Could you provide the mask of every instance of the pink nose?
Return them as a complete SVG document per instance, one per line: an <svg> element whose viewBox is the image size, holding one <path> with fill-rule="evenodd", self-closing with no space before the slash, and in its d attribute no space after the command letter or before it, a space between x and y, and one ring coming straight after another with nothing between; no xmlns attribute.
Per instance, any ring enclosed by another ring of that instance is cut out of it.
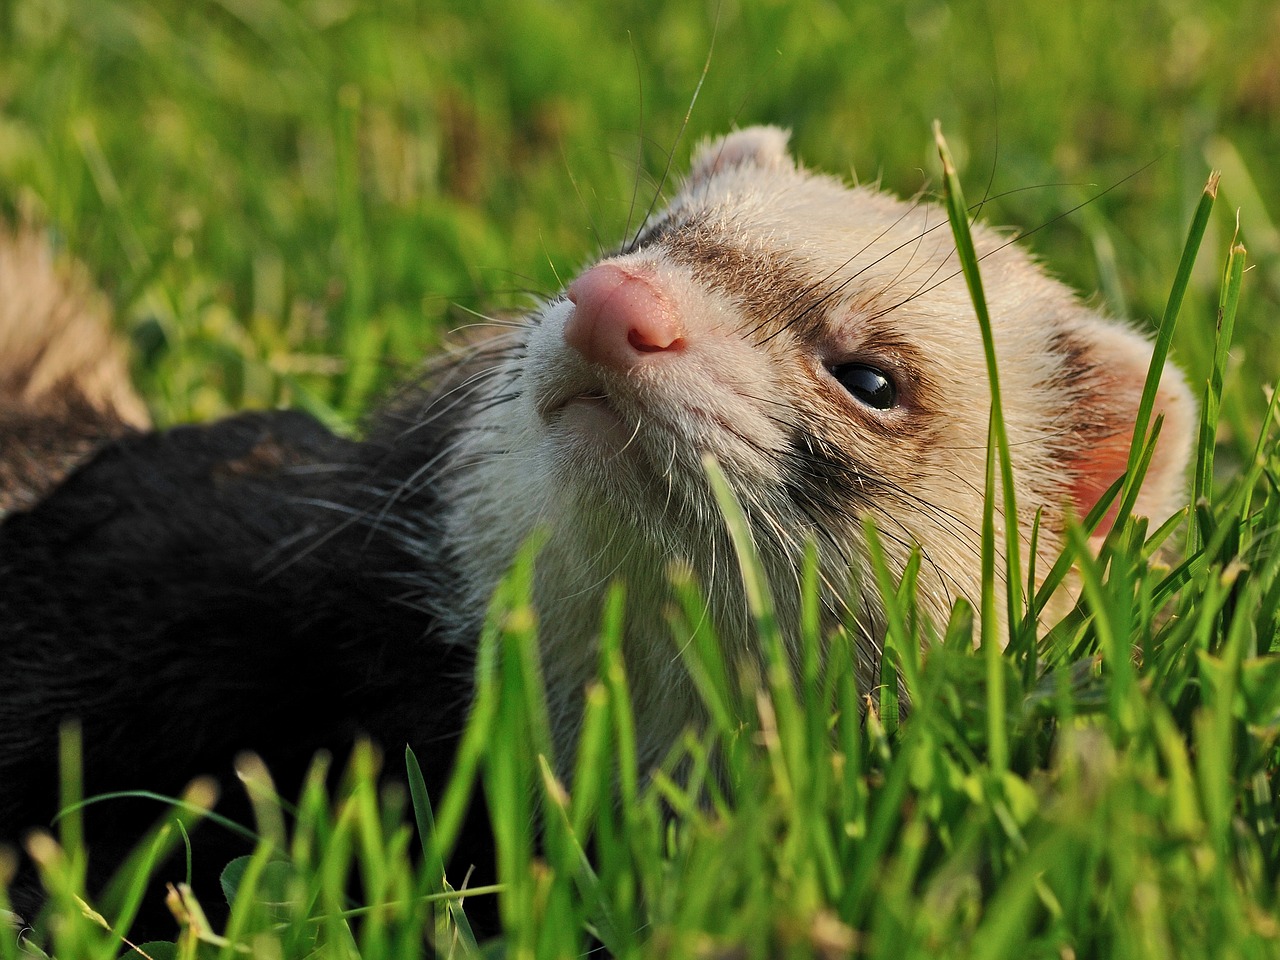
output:
<svg viewBox="0 0 1280 960"><path fill-rule="evenodd" d="M588 270L570 284L566 295L576 306L563 331L565 342L593 363L623 372L628 371L654 354L682 350L684 330L674 307L658 287L654 275L642 268L626 268L613 264L601 264Z"/></svg>

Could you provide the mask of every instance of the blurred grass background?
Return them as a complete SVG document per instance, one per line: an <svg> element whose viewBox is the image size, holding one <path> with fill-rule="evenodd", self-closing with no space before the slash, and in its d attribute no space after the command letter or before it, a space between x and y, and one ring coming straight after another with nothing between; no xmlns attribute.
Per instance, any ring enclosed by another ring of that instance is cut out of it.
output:
<svg viewBox="0 0 1280 960"><path fill-rule="evenodd" d="M973 201L990 192L985 219L1036 233L1028 242L1058 275L1140 323L1160 314L1189 216L1211 165L1226 167L1216 223L1176 349L1199 383L1211 360L1207 336L1221 262L1237 205L1254 262L1237 335L1239 372L1226 414L1241 429L1256 420L1261 391L1280 368L1270 329L1280 309L1280 186L1273 159L1280 142L1280 8L1271 0L1167 0L1034 4L1002 0L904 0L870 5L809 0L621 3L399 0L0 0L0 213L50 226L56 241L92 267L134 343L137 375L159 423L208 418L245 406L303 405L337 424L352 424L383 388L437 346L442 329L553 291L596 251L615 245L645 211L672 152L679 173L696 138L764 121L793 128L797 153L809 164L911 194L936 184L930 121L940 117ZM707 60L710 66L682 138L681 125ZM1112 190L1059 222L1053 219L1110 186Z"/></svg>

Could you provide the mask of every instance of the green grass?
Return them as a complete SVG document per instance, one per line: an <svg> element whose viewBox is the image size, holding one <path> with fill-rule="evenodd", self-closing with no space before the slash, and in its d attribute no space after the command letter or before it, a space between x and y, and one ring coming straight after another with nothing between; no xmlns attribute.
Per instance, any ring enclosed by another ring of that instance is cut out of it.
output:
<svg viewBox="0 0 1280 960"><path fill-rule="evenodd" d="M444 329L547 293L642 216L673 147L679 171L692 138L756 120L790 125L804 160L906 193L943 181L930 123L940 117L963 188L990 222L1015 225L1053 270L1142 324L1183 303L1160 327L1204 402L1192 511L1177 531L1118 524L1101 559L1080 555L1081 606L1042 637L1014 616L1012 643L974 648L965 609L935 638L913 617L912 578L884 582L892 624L884 683L869 699L838 642L820 670L814 614L795 670L780 655L766 589L751 593L766 663L745 677L723 662L692 583L679 583L669 619L711 718L658 772L638 770L617 631L624 594L605 612L600 681L591 691L571 790L550 776L524 559L495 601L460 781L441 798L377 796L363 755L336 797L310 786L289 818L260 802L261 850L227 877L235 907L226 930L210 930L196 907L225 891L193 891L178 946L147 948L150 956L408 957L428 938L459 954L470 944L460 877L440 875L438 852L457 828L466 777L482 779L497 820L507 956L578 956L596 939L618 956L1184 957L1280 955L1276 778L1280 667L1270 654L1280 614L1275 406L1262 391L1280 369L1273 319L1280 314L1280 182L1271 174L1280 127L1277 21L1269 3L904 4L742 3L695 10L673 1L625 5L610 13L588 4L297 1L0 0L0 211L34 217L97 274L135 348L136 372L158 423L207 418L244 406L300 405L350 429L384 389L440 343ZM63 846L41 846L54 912L25 948L0 935L0 959L42 946L56 957L116 957L152 843L95 916L81 908L75 816L61 825ZM1212 162L1225 173L1201 241L1187 240ZM709 51L711 64L683 141L677 138ZM348 900L350 874L361 877L362 904Z"/></svg>

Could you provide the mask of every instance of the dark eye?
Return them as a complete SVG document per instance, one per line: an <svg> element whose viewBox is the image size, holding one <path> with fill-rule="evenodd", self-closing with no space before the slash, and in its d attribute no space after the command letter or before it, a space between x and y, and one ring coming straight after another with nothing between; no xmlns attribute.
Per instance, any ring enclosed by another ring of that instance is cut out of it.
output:
<svg viewBox="0 0 1280 960"><path fill-rule="evenodd" d="M886 374L876 368L858 363L849 363L835 366L829 369L832 375L856 400L876 410L888 410L895 406L897 401L895 386Z"/></svg>

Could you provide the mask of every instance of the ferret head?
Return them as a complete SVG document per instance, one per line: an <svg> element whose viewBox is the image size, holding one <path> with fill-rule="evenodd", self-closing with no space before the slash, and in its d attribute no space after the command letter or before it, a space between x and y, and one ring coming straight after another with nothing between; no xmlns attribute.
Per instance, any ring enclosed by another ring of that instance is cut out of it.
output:
<svg viewBox="0 0 1280 960"><path fill-rule="evenodd" d="M600 599L611 580L621 579L628 588L627 661L643 729L655 743L668 743L691 713L675 701L691 700L663 612L671 564L688 564L709 596L710 614L730 655L751 655L754 644L732 550L706 478L704 455L714 456L736 492L769 575L784 624L796 611L798 574L806 542L816 542L828 608L843 619L852 608L870 678L883 629L882 605L867 567L863 520L872 519L898 572L917 549L922 559L918 593L926 613L942 623L956 597L978 598L982 589L979 552L990 397L980 330L955 254L949 223L936 202L909 202L803 170L788 155L784 131L754 127L702 146L680 191L622 252L588 267L530 320L500 366L489 373L453 476L456 510L450 532L481 600L493 587L524 537L538 528L546 533L535 590L553 709L572 727L576 692L594 668ZM1098 315L993 230L973 228L992 322L1023 537L1041 510L1040 570L1055 557L1068 516L1083 517L1123 470L1152 349L1142 335ZM1155 405L1164 429L1136 511L1159 522L1180 506L1194 407L1181 375L1166 369Z"/></svg>

